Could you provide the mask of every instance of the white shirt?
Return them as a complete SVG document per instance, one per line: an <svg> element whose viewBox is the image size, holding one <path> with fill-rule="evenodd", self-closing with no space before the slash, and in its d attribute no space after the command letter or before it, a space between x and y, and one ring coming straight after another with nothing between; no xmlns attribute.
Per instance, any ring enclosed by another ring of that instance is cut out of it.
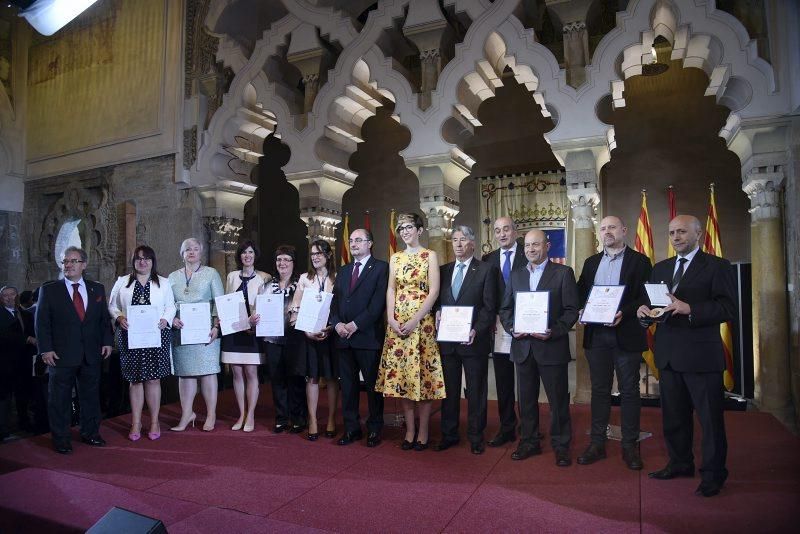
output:
<svg viewBox="0 0 800 534"><path fill-rule="evenodd" d="M684 273L685 273L699 249L699 246L698 246L692 250L692 251L685 255L679 255L677 256L673 272L673 279L678 270L680 265L679 258L685 258L688 260L684 264Z"/></svg>
<svg viewBox="0 0 800 534"><path fill-rule="evenodd" d="M456 260L454 264L453 273L451 277L451 288L453 282L454 282L458 273L458 266L463 263L464 267L462 271L462 283L464 278L465 278L470 264L473 258L470 257L462 262Z"/></svg>
<svg viewBox="0 0 800 534"><path fill-rule="evenodd" d="M510 270L513 270L514 262L515 257L518 246L516 239L513 245L508 249L504 249L500 248L499 251L500 261L499 265L500 271L502 274L502 269L505 262L506 255L504 254L508 251L511 251L511 255L509 256Z"/></svg>
<svg viewBox="0 0 800 534"><path fill-rule="evenodd" d="M63 279L67 287L70 299L74 301L73 290L73 284L77 283L79 286L78 290L83 300L84 310L86 310L88 306L88 295L85 282L82 277L78 282L73 282L66 278Z"/></svg>

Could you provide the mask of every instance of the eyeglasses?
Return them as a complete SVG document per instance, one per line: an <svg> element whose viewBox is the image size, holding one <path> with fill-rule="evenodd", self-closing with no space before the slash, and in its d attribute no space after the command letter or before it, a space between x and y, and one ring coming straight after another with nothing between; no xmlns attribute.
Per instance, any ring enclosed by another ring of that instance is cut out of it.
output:
<svg viewBox="0 0 800 534"><path fill-rule="evenodd" d="M407 231L411 231L415 229L416 228L414 225L408 224L407 225L399 226L397 230L399 232Z"/></svg>
<svg viewBox="0 0 800 534"><path fill-rule="evenodd" d="M370 240L368 239L360 238L357 238L353 239L349 239L349 243L352 244L360 244L364 242L369 242Z"/></svg>
<svg viewBox="0 0 800 534"><path fill-rule="evenodd" d="M311 257L315 257L324 255L324 253L322 252L311 252L310 255Z"/></svg>
<svg viewBox="0 0 800 534"><path fill-rule="evenodd" d="M137 257L134 261L141 262L153 261L153 259L152 258L142 257Z"/></svg>
<svg viewBox="0 0 800 534"><path fill-rule="evenodd" d="M81 263L85 263L84 261L76 259L65 259L60 262L64 265L73 265Z"/></svg>
<svg viewBox="0 0 800 534"><path fill-rule="evenodd" d="M278 258L277 260L276 258L276 263L291 263L295 260L291 259Z"/></svg>

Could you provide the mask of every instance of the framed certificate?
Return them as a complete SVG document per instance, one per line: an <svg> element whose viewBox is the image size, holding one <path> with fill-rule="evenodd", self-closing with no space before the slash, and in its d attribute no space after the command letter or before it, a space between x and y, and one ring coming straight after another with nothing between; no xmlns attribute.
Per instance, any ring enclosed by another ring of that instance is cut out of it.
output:
<svg viewBox="0 0 800 534"><path fill-rule="evenodd" d="M209 343L210 339L211 319L210 302L200 302L196 303L184 303L180 304L180 318L184 325L180 332L180 345L199 344L204 344Z"/></svg>
<svg viewBox="0 0 800 534"><path fill-rule="evenodd" d="M132 305L127 308L128 331L128 349L153 348L161 347L161 333L159 327L160 317L160 313L155 305Z"/></svg>
<svg viewBox="0 0 800 534"><path fill-rule="evenodd" d="M440 316L439 327L437 333L437 341L442 342L451 342L468 343L472 326L473 306L442 306Z"/></svg>
<svg viewBox="0 0 800 534"><path fill-rule="evenodd" d="M256 337L282 337L284 333L285 318L284 317L284 297L282 293L277 294L261 294L256 297L256 313L260 315L260 319L256 327Z"/></svg>
<svg viewBox="0 0 800 534"><path fill-rule="evenodd" d="M496 319L494 345L493 352L497 353L508 354L510 353L511 342L513 338L504 328L498 315Z"/></svg>
<svg viewBox="0 0 800 534"><path fill-rule="evenodd" d="M594 285L591 289L581 317L581 323L613 324L625 289L625 285Z"/></svg>
<svg viewBox="0 0 800 534"><path fill-rule="evenodd" d="M514 322L513 332L523 334L545 334L548 328L549 306L549 290L544 291L520 291L515 293Z"/></svg>
<svg viewBox="0 0 800 534"><path fill-rule="evenodd" d="M248 330L250 328L243 292L237 290L236 292L220 296L214 299L222 335L228 335L232 333Z"/></svg>
<svg viewBox="0 0 800 534"><path fill-rule="evenodd" d="M305 290L303 294L298 312L298 316L295 325L295 329L311 333L318 333L325 329L327 325L333 294L326 292L315 292L311 290Z"/></svg>

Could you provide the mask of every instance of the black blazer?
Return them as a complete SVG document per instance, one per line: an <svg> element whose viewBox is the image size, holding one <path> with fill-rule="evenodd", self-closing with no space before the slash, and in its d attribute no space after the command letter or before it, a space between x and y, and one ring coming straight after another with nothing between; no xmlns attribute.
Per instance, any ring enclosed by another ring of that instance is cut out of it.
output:
<svg viewBox="0 0 800 534"><path fill-rule="evenodd" d="M39 353L55 351L59 359L55 360L56 366L63 367L80 366L85 362L90 364L102 361L101 347L113 345L110 316L104 287L101 283L85 280L88 299L84 322L80 321L64 281L60 280L47 283L41 286L36 315L36 335Z"/></svg>
<svg viewBox="0 0 800 534"><path fill-rule="evenodd" d="M16 307L18 316L16 317L7 311L4 307L0 307L0 399L6 399L12 391L15 371L21 358L29 353L26 348L27 335L24 322L23 311Z"/></svg>
<svg viewBox="0 0 800 534"><path fill-rule="evenodd" d="M671 316L657 326L655 336L655 365L661 370L668 365L674 370L680 372L722 372L725 368L725 359L719 328L720 323L733 320L736 314L735 287L731 266L727 260L698 251L686 270L674 294L676 298L689 304L691 308L691 316L681 315ZM650 277L650 283L671 283L677 257L673 257L655 264Z"/></svg>
<svg viewBox="0 0 800 534"><path fill-rule="evenodd" d="M482 257L482 261L486 262L496 267L497 271L497 293L499 298L503 297L505 290L505 283L502 274L500 259L502 249L498 248ZM517 248L511 268L512 272L515 268L524 267L528 263L524 253L524 240L518 237L517 242Z"/></svg>
<svg viewBox="0 0 800 534"><path fill-rule="evenodd" d="M470 263L466 273L457 299L453 299L451 284L455 262L448 263L440 267L440 274L441 286L436 306L437 310L444 306L473 306L472 324L476 334L474 341L471 345L463 345L458 343L444 342L440 343L440 353L445 354L451 354L457 352L462 355L477 355L487 357L491 349L491 338L498 306L498 298L496 276L496 268L492 265L473 258Z"/></svg>
<svg viewBox="0 0 800 534"><path fill-rule="evenodd" d="M622 313L622 318L620 324L614 328L616 335L618 348L631 352L643 352L648 349L646 331L640 327L636 314L638 307L649 303L644 285L649 279L652 268L649 259L644 255L626 246L623 256L619 284L625 286L619 309ZM578 283L579 297L579 308L584 308L596 275L603 254L602 252L589 257L585 260ZM584 328L583 347L587 349L591 348L591 341L595 331L602 328L609 328L596 324L586 324Z"/></svg>
<svg viewBox="0 0 800 534"><path fill-rule="evenodd" d="M342 348L377 350L382 348L385 334L384 317L389 267L387 263L371 256L367 264L362 266L358 280L352 292L349 289L354 263L350 263L337 272L333 292L333 299L331 307L330 325L334 326L340 322L347 324L353 320L359 329L348 340L337 335L336 346Z"/></svg>
<svg viewBox="0 0 800 534"><path fill-rule="evenodd" d="M568 334L578 317L578 292L575 277L572 268L548 260L536 290L549 290L549 314L548 325L552 335L546 340L541 340L531 337L513 338L511 344L510 360L516 363L523 363L531 352L539 365L551 365L568 363L571 357ZM503 297L499 312L500 318L504 328L510 333L513 332L515 299L517 291L530 291L528 267L520 267L511 272L510 280Z"/></svg>

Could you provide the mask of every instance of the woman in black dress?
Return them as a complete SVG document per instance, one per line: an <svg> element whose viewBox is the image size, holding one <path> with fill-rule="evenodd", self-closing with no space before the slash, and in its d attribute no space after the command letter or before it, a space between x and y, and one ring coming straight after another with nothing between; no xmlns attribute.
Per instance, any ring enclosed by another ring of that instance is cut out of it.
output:
<svg viewBox="0 0 800 534"><path fill-rule="evenodd" d="M161 397L161 379L171 374L171 324L176 312L172 289L168 279L158 275L156 257L152 248L141 244L134 251L131 264L133 272L118 278L112 290L109 300L109 311L116 328L116 341L120 357L122 375L130 384L129 390L132 418L131 428L128 437L132 442L141 438L141 418L145 398L151 417L148 439L155 440L160 438L160 428L158 419ZM159 313L160 345L156 347L128 349L128 316L133 306L154 305Z"/></svg>

